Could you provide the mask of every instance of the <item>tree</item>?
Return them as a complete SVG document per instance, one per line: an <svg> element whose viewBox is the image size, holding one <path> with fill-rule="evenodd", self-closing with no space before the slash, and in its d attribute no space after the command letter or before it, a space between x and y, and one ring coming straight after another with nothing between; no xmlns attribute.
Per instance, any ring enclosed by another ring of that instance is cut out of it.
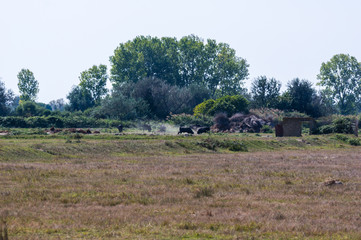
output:
<svg viewBox="0 0 361 240"><path fill-rule="evenodd" d="M183 113L187 109L189 109L189 104L192 99L191 92L189 88L183 87L173 86L164 81L160 79L154 78L144 78L144 79L135 83L133 89L132 96L137 99L142 99L148 104L150 112L153 116L160 119L164 119L172 113L174 114Z"/></svg>
<svg viewBox="0 0 361 240"><path fill-rule="evenodd" d="M248 75L248 65L245 59L236 56L234 49L230 48L228 44L222 43L217 44L215 40L207 40L206 44L198 37L194 35L190 35L182 38L178 41L174 38L156 38L140 36L131 41L119 45L110 59L112 65L111 72L111 81L115 84L123 84L127 82L137 82L147 77L152 78L162 79L171 85L176 85L180 87L188 87L195 84L204 86L210 90L212 97L221 96L228 94L239 94L243 91L243 81Z"/></svg>
<svg viewBox="0 0 361 240"><path fill-rule="evenodd" d="M39 84L37 80L35 79L34 75L30 70L26 69L22 69L18 74L17 76L19 81L18 84L19 91L21 95L20 96L21 100L28 101L35 101L36 98L39 91Z"/></svg>
<svg viewBox="0 0 361 240"><path fill-rule="evenodd" d="M107 66L105 65L100 65L98 66L94 65L94 66L85 71L81 72L81 74L79 78L80 82L80 87L86 92L90 93L92 99L95 104L99 104L102 98L107 92L106 83L108 78L107 71Z"/></svg>
<svg viewBox="0 0 361 240"><path fill-rule="evenodd" d="M140 99L136 99L132 97L125 95L123 89L119 86L115 86L112 90L111 95L106 97L99 108L99 111L103 114L108 117L126 120L129 120L139 118L143 118L149 114L149 110L148 105L144 100Z"/></svg>
<svg viewBox="0 0 361 240"><path fill-rule="evenodd" d="M54 111L63 111L65 106L65 104L64 99L60 98L62 99L53 100L49 102L50 107L51 105L51 110Z"/></svg>
<svg viewBox="0 0 361 240"><path fill-rule="evenodd" d="M69 105L66 106L66 109L70 111L83 111L94 106L95 104L90 92L78 86L74 86L76 87L73 87L69 94L68 93L67 98L69 101Z"/></svg>
<svg viewBox="0 0 361 240"><path fill-rule="evenodd" d="M253 101L253 104L256 108L263 107L271 108L277 106L279 95L280 97L280 92L281 84L280 82L273 78L269 79L268 80L266 76L261 76L257 78L252 82L251 92Z"/></svg>
<svg viewBox="0 0 361 240"><path fill-rule="evenodd" d="M288 87L287 91L289 92L291 99L291 108L297 111L308 114L312 111L312 101L314 96L316 92L312 87L312 83L306 80L300 80L299 78L295 78L288 83Z"/></svg>
<svg viewBox="0 0 361 240"><path fill-rule="evenodd" d="M4 116L8 114L10 112L11 108L11 103L14 97L13 97L14 95L12 91L11 90L7 90L6 92L5 84L0 80L0 116Z"/></svg>
<svg viewBox="0 0 361 240"><path fill-rule="evenodd" d="M337 54L332 57L329 61L321 64L320 74L316 77L320 80L319 85L325 87L327 93L329 94L328 97L334 99L340 110L341 114L346 114L355 113L357 109L357 105L360 105L361 99L361 63L358 62L356 58L347 54Z"/></svg>

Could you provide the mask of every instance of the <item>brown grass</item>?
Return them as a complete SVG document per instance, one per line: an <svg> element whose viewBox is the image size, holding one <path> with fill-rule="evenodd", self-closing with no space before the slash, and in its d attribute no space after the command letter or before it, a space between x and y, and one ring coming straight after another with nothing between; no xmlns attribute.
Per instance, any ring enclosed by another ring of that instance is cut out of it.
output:
<svg viewBox="0 0 361 240"><path fill-rule="evenodd" d="M71 157L70 153L65 157L57 155L50 161L23 158L11 162L8 158L0 163L0 218L6 219L10 239L185 239L361 239L361 163L360 159L361 149L353 148L344 150L290 151L231 154L198 154L178 156L120 156L112 154L110 150L98 155L81 153L81 157ZM344 184L335 186L324 186L323 182L330 178L340 179ZM45 149L43 145L36 146Z"/></svg>

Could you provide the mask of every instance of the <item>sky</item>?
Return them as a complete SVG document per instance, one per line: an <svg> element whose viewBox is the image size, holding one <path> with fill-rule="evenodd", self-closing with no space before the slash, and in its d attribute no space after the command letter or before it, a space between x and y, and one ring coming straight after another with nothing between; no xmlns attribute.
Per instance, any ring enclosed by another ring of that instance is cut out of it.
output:
<svg viewBox="0 0 361 240"><path fill-rule="evenodd" d="M120 43L124 43L140 35L162 37L181 37L193 34L205 39L214 39L218 42L228 43L235 50L238 57L245 58L250 65L249 70L250 74L244 85L249 88L255 77L262 76L272 77L282 82L283 90L287 87L287 82L297 77L311 81L317 89L317 75L323 62L327 62L336 54L349 54L361 61L361 1L357 0L186 0L179 1L167 0L39 0L0 0L0 77L7 89L11 89L18 94L17 75L22 68L31 70L39 83L40 90L37 101L46 103L50 101L66 97L73 86L79 84L79 74L94 65L107 64L110 71L109 58Z"/></svg>

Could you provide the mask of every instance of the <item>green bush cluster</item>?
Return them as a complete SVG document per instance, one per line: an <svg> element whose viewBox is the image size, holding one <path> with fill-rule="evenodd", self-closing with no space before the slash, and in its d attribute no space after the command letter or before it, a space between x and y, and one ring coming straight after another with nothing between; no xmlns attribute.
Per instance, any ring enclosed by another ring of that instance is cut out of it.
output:
<svg viewBox="0 0 361 240"><path fill-rule="evenodd" d="M0 117L0 127L9 128L48 128L52 127L61 128L88 128L101 127L105 128L110 127L115 127L122 123L121 121L117 120L101 119L91 118L83 116L71 116L67 117L55 116L49 116L45 117L41 116L29 117L24 117L11 116L7 117Z"/></svg>
<svg viewBox="0 0 361 240"><path fill-rule="evenodd" d="M169 122L175 125L186 126L196 125L201 126L210 126L213 124L213 120L212 117L204 115L200 115L196 116L182 113L183 114L171 114L167 119Z"/></svg>
<svg viewBox="0 0 361 240"><path fill-rule="evenodd" d="M236 95L232 96L227 95L227 96L222 97L215 100L211 99L205 101L197 105L194 109L194 114L195 116L206 115L213 116L218 113L225 112L223 113L227 113L228 116L231 116L236 113L243 112L248 112L248 107L249 103L247 99L240 95Z"/></svg>
<svg viewBox="0 0 361 240"><path fill-rule="evenodd" d="M354 125L356 124L356 120L357 120L355 116L332 116L334 117L330 117L330 119L324 119L319 121L317 125L321 125L312 133L317 134L325 134L336 133L353 134L354 132Z"/></svg>

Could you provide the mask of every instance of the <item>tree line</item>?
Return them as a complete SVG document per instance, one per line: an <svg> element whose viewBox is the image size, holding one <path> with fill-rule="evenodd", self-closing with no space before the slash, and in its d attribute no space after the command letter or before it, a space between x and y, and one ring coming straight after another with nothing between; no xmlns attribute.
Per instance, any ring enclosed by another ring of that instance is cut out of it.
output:
<svg viewBox="0 0 361 240"><path fill-rule="evenodd" d="M211 39L204 41L193 34L179 39L166 37L162 38L140 36L118 46L109 60L111 64L110 76L106 65L95 65L80 73L78 84L71 89L67 96L68 104L62 99L54 100L46 104L36 102L39 89L39 84L34 75L29 69L22 69L18 74L18 85L20 96L15 96L12 91L6 89L4 84L0 79L0 116L25 116L25 117L75 113L98 119L116 119L120 120L143 119L165 119L171 114L185 113L199 115L200 113L211 115L223 111L245 111L249 108L274 108L286 111L297 111L314 117L318 117L336 113L343 114L358 114L361 108L361 65L356 58L347 54L338 54L334 56L327 62L321 64L320 72L317 76L318 84L323 90L317 91L309 80L294 78L288 82L286 91L281 92L281 83L277 79L260 76L253 79L250 91L244 88L244 83L249 74L248 70L249 66L246 59L236 56L235 50L225 43L219 43ZM220 103L213 106L204 112L199 111L217 100ZM110 93L106 87L107 80L111 82L113 86ZM231 106L234 99L238 101L236 105ZM242 106L242 109L234 109L234 106Z"/></svg>

